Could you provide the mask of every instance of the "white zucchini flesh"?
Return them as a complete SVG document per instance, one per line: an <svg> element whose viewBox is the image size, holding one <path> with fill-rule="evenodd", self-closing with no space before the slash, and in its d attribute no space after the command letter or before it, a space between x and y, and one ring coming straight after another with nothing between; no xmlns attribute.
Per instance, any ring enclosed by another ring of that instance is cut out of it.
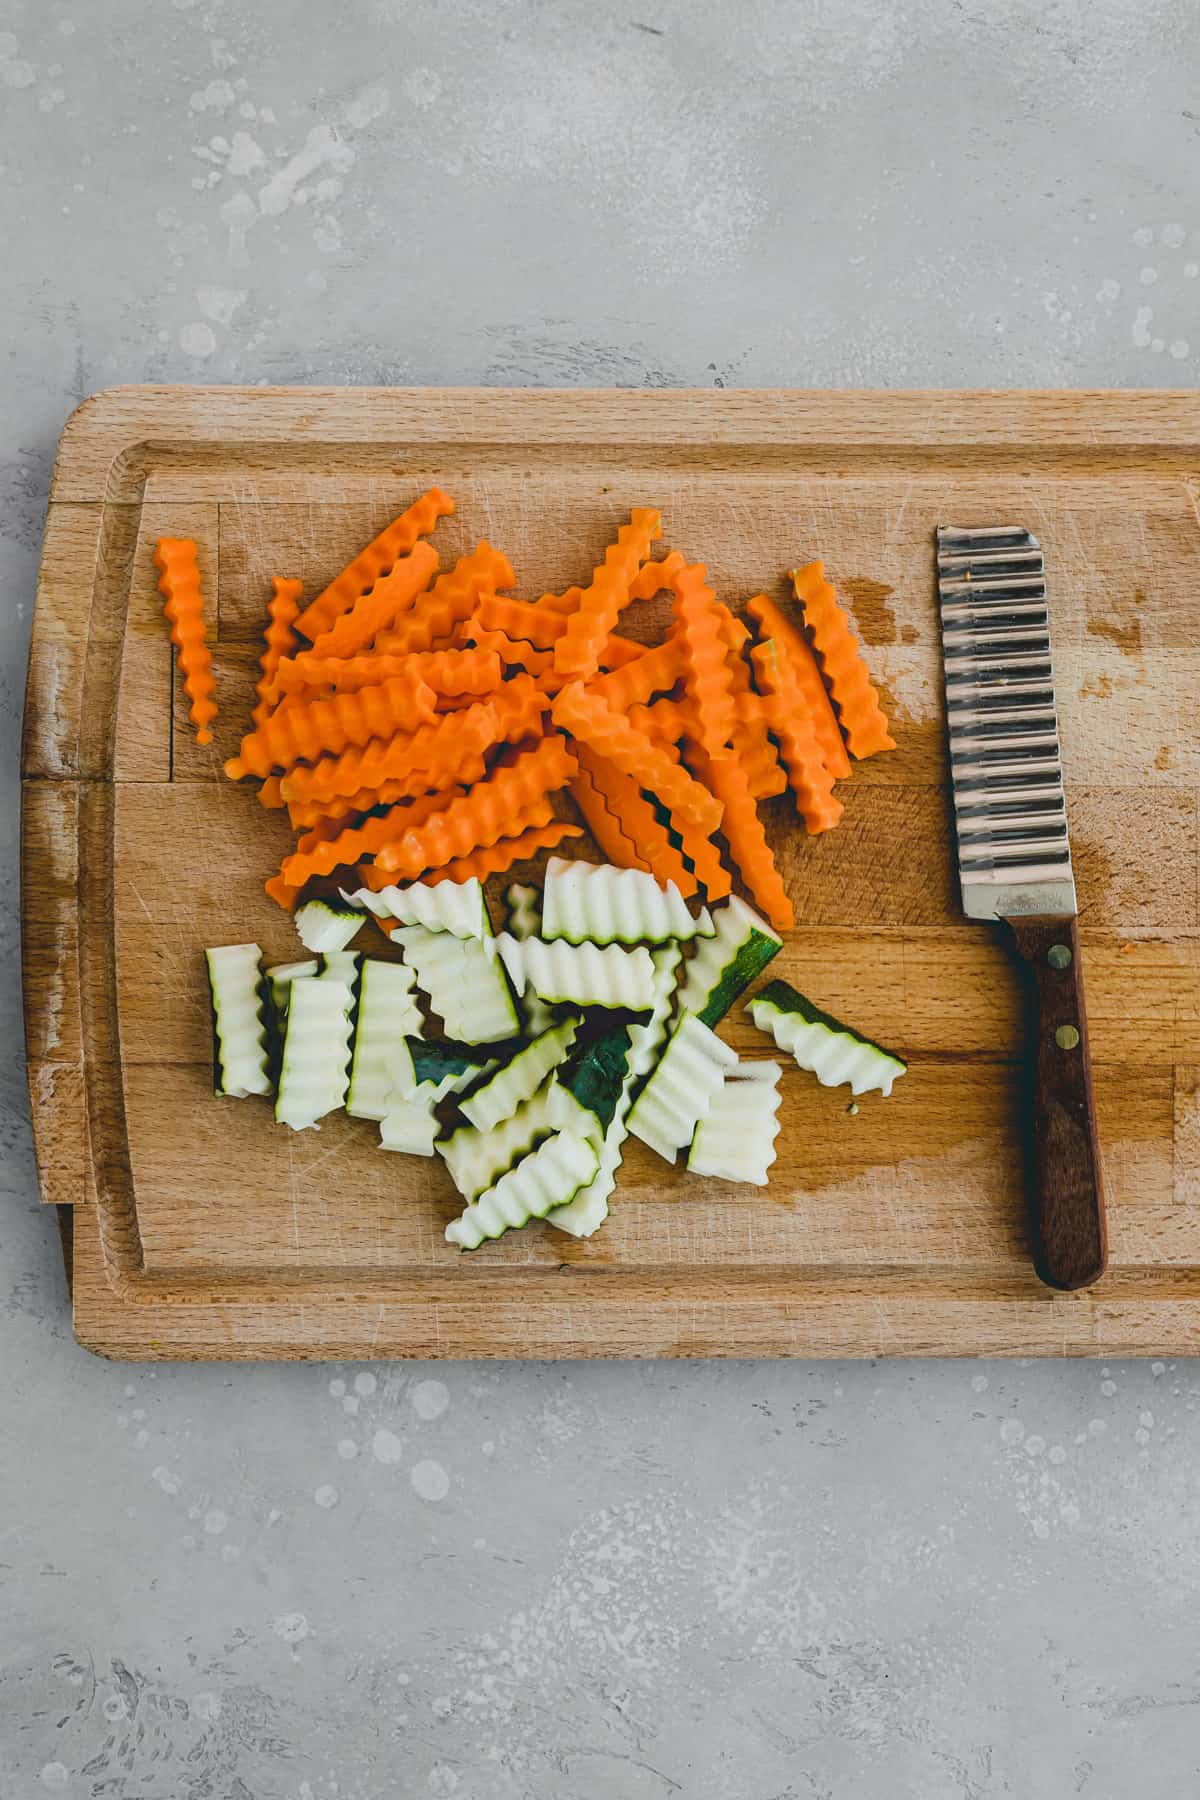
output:
<svg viewBox="0 0 1200 1800"><path fill-rule="evenodd" d="M547 942L533 937L522 941L504 932L494 940L494 946L519 994L530 988L541 998L552 1002L638 1011L650 1008L654 973L650 951L643 947L628 949L615 943L602 948L590 943L575 945L563 941Z"/></svg>
<svg viewBox="0 0 1200 1800"><path fill-rule="evenodd" d="M344 979L322 976L295 982L292 987L275 1110L276 1120L298 1130L314 1127L322 1117L344 1105L349 1079L350 1047L354 998L351 984Z"/></svg>
<svg viewBox="0 0 1200 1800"><path fill-rule="evenodd" d="M220 1096L241 1098L271 1093L259 945L253 943L212 948L205 952L213 1009L215 1045L214 1091Z"/></svg>
<svg viewBox="0 0 1200 1800"><path fill-rule="evenodd" d="M543 898L542 936L546 941L563 939L573 944L652 943L714 935L715 926L706 908L696 917L690 913L676 884L660 885L651 874L637 870L556 858L548 862Z"/></svg>
<svg viewBox="0 0 1200 1800"><path fill-rule="evenodd" d="M519 941L540 935L542 918L539 891L531 885L512 883L504 896L506 931ZM535 1038L555 1024L555 1013L530 988L518 996L518 1009L527 1034Z"/></svg>
<svg viewBox="0 0 1200 1800"><path fill-rule="evenodd" d="M471 1124L483 1132L492 1129L510 1116L537 1091L550 1071L565 1060L576 1037L577 1023L573 1018L552 1027L521 1049L513 1058L485 1083L463 1099L460 1110Z"/></svg>
<svg viewBox="0 0 1200 1800"><path fill-rule="evenodd" d="M354 1117L377 1121L384 1118L394 1091L413 1068L405 1041L407 1037L420 1035L423 1021L412 994L414 971L403 964L368 958L363 963L350 1081L345 1110Z"/></svg>
<svg viewBox="0 0 1200 1800"><path fill-rule="evenodd" d="M363 912L350 905L324 899L314 899L300 906L295 913L295 924L302 944L313 953L322 954L343 950L357 934L364 924Z"/></svg>
<svg viewBox="0 0 1200 1800"><path fill-rule="evenodd" d="M485 1132L471 1125L461 1126L437 1144L454 1186L468 1203L474 1200L545 1137L568 1124L566 1103L571 1099L550 1074L539 1089L508 1118Z"/></svg>
<svg viewBox="0 0 1200 1800"><path fill-rule="evenodd" d="M474 877L462 883L447 880L430 885L418 882L403 886L392 885L376 892L364 887L347 898L351 904L365 908L378 918L393 919L406 926L420 926L431 932L446 932L461 939L481 939L492 936L492 927L482 886L478 878Z"/></svg>
<svg viewBox="0 0 1200 1800"><path fill-rule="evenodd" d="M742 1069L730 1072L695 1130L687 1162L689 1172L735 1182L767 1186L769 1169L776 1157L775 1143L779 1130L778 1111L780 1103L778 1065L759 1065L775 1067L776 1079L738 1079Z"/></svg>
<svg viewBox="0 0 1200 1800"><path fill-rule="evenodd" d="M665 1037L682 950L678 943L670 943L652 953L655 974L653 1008L649 1021L631 1026L628 1071L621 1097L600 1148L598 1169L592 1180L568 1203L547 1214L547 1222L577 1238L590 1237L605 1222L623 1155L623 1145L628 1133L628 1116L639 1083L652 1069Z"/></svg>
<svg viewBox="0 0 1200 1800"><path fill-rule="evenodd" d="M747 1009L757 1027L770 1035L780 1048L790 1053L800 1067L814 1074L822 1085L829 1087L848 1084L855 1096L874 1090L890 1097L895 1080L906 1073L907 1065L898 1057L817 1008L787 982L774 981L750 1002Z"/></svg>
<svg viewBox="0 0 1200 1800"><path fill-rule="evenodd" d="M676 1006L677 1016L691 1011L706 1024L714 1027L782 946L782 940L767 922L736 895L713 910L714 935L698 945L688 965Z"/></svg>
<svg viewBox="0 0 1200 1800"><path fill-rule="evenodd" d="M460 1068L451 1067L439 1080L426 1079L418 1082L410 1045L406 1040L393 1065L395 1084L380 1124L380 1148L432 1157L437 1149L438 1122L435 1107L449 1094L459 1092L481 1077L491 1073L496 1065L494 1060L470 1064Z"/></svg>
<svg viewBox="0 0 1200 1800"><path fill-rule="evenodd" d="M448 1036L465 1043L480 1044L517 1036L521 1026L503 965L491 955L492 940L460 939L447 932L432 932L422 926L399 927L392 933L392 942L400 946L406 963L415 970L417 984L427 997L432 1010L441 1018Z"/></svg>
<svg viewBox="0 0 1200 1800"><path fill-rule="evenodd" d="M314 958L274 966L266 973L276 1022L280 1028L286 1017L292 983L298 980L317 976L319 969L319 962Z"/></svg>
<svg viewBox="0 0 1200 1800"><path fill-rule="evenodd" d="M474 1249L487 1239L494 1239L566 1203L593 1177L599 1164L596 1149L586 1138L561 1130L546 1139L485 1191L445 1228L446 1240L462 1249Z"/></svg>
<svg viewBox="0 0 1200 1800"><path fill-rule="evenodd" d="M628 1129L668 1162L674 1162L678 1151L691 1142L696 1128L723 1085L725 1071L736 1066L737 1057L706 1025L689 1012L682 1015L661 1058L629 1113Z"/></svg>

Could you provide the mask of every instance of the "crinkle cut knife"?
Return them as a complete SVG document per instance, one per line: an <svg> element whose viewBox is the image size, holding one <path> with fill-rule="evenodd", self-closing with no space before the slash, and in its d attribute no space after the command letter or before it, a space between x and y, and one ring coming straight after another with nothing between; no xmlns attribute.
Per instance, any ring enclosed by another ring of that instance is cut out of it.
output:
<svg viewBox="0 0 1200 1800"><path fill-rule="evenodd" d="M1056 1288L1077 1289L1097 1281L1106 1265L1106 1233L1076 919L1077 909L1062 779L1043 554L1039 540L1022 527L945 528L937 530L937 563L951 772L963 906L968 919L1001 921L1024 966L1028 991L1032 1093L1029 1171L1035 1262L1043 1281Z"/></svg>

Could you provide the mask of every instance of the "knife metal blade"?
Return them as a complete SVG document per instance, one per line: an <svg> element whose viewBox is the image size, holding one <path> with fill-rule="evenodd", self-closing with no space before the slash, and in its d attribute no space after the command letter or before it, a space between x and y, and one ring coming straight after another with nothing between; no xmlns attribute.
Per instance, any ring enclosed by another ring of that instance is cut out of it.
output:
<svg viewBox="0 0 1200 1800"><path fill-rule="evenodd" d="M1044 557L1038 538L1020 526L940 527L936 532L937 582L941 619L949 754L962 900L968 919L1005 922L1026 968L1034 1051L1029 1165L1035 1256L1042 1278L1055 1287L1083 1287L1099 1278L1106 1261L1105 1225L1076 922L1077 905L1063 784Z"/></svg>

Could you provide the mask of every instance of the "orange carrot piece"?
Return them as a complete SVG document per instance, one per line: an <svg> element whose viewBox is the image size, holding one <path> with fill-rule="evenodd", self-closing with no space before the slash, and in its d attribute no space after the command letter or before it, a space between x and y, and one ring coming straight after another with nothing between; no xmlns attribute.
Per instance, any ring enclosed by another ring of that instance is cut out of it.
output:
<svg viewBox="0 0 1200 1800"><path fill-rule="evenodd" d="M749 665L741 654L740 644L728 657L735 708L735 725L732 743L745 769L756 801L787 792L788 778L775 744L770 736L762 697L752 688ZM730 620L746 639L750 634L729 614Z"/></svg>
<svg viewBox="0 0 1200 1800"><path fill-rule="evenodd" d="M671 637L659 645L644 651L642 655L610 673L594 676L587 684L589 693L599 693L613 710L623 713L635 705L648 703L655 694L667 692L686 671L686 654L678 638Z"/></svg>
<svg viewBox="0 0 1200 1800"><path fill-rule="evenodd" d="M731 656L736 657L750 640L751 633L742 621L736 617L724 603L716 602L716 609L720 622L721 633L727 649Z"/></svg>
<svg viewBox="0 0 1200 1800"><path fill-rule="evenodd" d="M225 773L236 781L247 774L266 775L273 768L288 769L302 760L312 761L323 755L337 756L351 746L364 746L374 739L412 731L435 718L433 690L412 674L373 687L305 703L294 696L282 702L254 732L243 738L238 755L225 763Z"/></svg>
<svg viewBox="0 0 1200 1800"><path fill-rule="evenodd" d="M412 828L412 819L405 817L403 808L394 808L375 816L370 817L358 825L334 829L334 835L327 837L309 833L294 853L283 861L280 871L282 878L291 885L301 885L313 876L330 874L338 867L353 865L365 856L372 855L394 840L402 830ZM327 826L316 828L317 832L331 829Z"/></svg>
<svg viewBox="0 0 1200 1800"><path fill-rule="evenodd" d="M432 776L447 771L456 773L464 760L487 749L499 736L497 716L490 701L480 701L464 712L442 716L416 730L345 751L338 757L325 757L310 767L298 763L282 779L281 790L286 801L329 800L357 794L361 788L380 788L386 783L403 780L410 795L434 787Z"/></svg>
<svg viewBox="0 0 1200 1800"><path fill-rule="evenodd" d="M312 679L310 671L316 661L330 657L347 658L356 655L414 607L417 598L432 580L438 567L438 556L432 545L422 540L417 543L409 554L401 559L324 632L313 641L312 648L301 652L295 659L306 679Z"/></svg>
<svg viewBox="0 0 1200 1800"><path fill-rule="evenodd" d="M713 592L706 584L706 566L698 564L686 567L673 577L674 598L673 609L677 632L687 663L685 685L694 705L697 738L708 756L717 758L731 742L735 728L735 710L725 642Z"/></svg>
<svg viewBox="0 0 1200 1800"><path fill-rule="evenodd" d="M650 873L650 865L616 813L611 808L582 764L570 787L570 794L584 819L594 841L607 861L617 866L631 868Z"/></svg>
<svg viewBox="0 0 1200 1800"><path fill-rule="evenodd" d="M751 650L751 659L764 702L769 729L778 741L798 809L811 835L831 828L838 823L845 809L833 793L834 784L815 734L813 718L797 682L792 661L782 651L776 639L769 638Z"/></svg>
<svg viewBox="0 0 1200 1800"><path fill-rule="evenodd" d="M424 826L408 831L378 851L375 862L382 868L390 868L410 879L513 834L518 815L545 803L546 817L521 817L519 827L548 823L552 812L544 796L570 782L578 766L564 739L555 734L520 756L512 766L495 769L461 800L432 816Z"/></svg>
<svg viewBox="0 0 1200 1800"><path fill-rule="evenodd" d="M710 833L720 823L721 805L662 750L610 708L602 697L588 693L581 682L570 683L556 696L551 710L555 723L595 749L660 798L671 811Z"/></svg>
<svg viewBox="0 0 1200 1800"><path fill-rule="evenodd" d="M549 611L565 615L574 612L578 607L585 590L577 586L572 586L560 593L543 593L534 604Z"/></svg>
<svg viewBox="0 0 1200 1800"><path fill-rule="evenodd" d="M802 606L806 624L850 752L859 760L896 747L859 645L846 614L837 601L836 588L825 578L823 562L815 561L792 571L793 588Z"/></svg>
<svg viewBox="0 0 1200 1800"><path fill-rule="evenodd" d="M453 500L439 489L433 488L423 495L373 540L295 620L295 628L306 638L314 642L369 589L425 536L433 531L439 519L455 512Z"/></svg>
<svg viewBox="0 0 1200 1800"><path fill-rule="evenodd" d="M665 557L657 561L647 561L630 582L629 597L631 602L655 597L658 593L669 590L676 576L686 565L686 558L678 550L671 550Z"/></svg>
<svg viewBox="0 0 1200 1800"><path fill-rule="evenodd" d="M275 810L282 809L286 803L282 795L279 776L268 776L262 782L257 795L260 805L269 810Z"/></svg>
<svg viewBox="0 0 1200 1800"><path fill-rule="evenodd" d="M458 624L469 617L483 597L515 584L515 574L507 557L484 540L471 553L460 558L453 569L439 576L430 590L393 629L380 633L375 642L376 651L384 653L415 654L448 646Z"/></svg>
<svg viewBox="0 0 1200 1800"><path fill-rule="evenodd" d="M555 647L556 667L562 674L585 678L596 672L606 642L630 596L630 584L649 552L650 542L661 535L660 513L653 509L633 509L629 523L619 529L616 543L607 549L603 565L594 570L591 584L584 592L576 610L567 617L567 628Z"/></svg>
<svg viewBox="0 0 1200 1800"><path fill-rule="evenodd" d="M277 902L284 910L293 912L302 890L286 883L281 874L277 874L264 883L264 889L268 896Z"/></svg>
<svg viewBox="0 0 1200 1800"><path fill-rule="evenodd" d="M536 605L488 594L482 598L476 611L477 621L484 629L502 632L511 639L526 642L540 650L551 650L567 630L567 617Z"/></svg>
<svg viewBox="0 0 1200 1800"><path fill-rule="evenodd" d="M849 778L851 767L840 728L817 663L804 635L767 596L759 594L747 602L746 610L755 621L760 639L771 637L775 639L791 667L797 686L807 705L815 734L826 768L835 779Z"/></svg>
<svg viewBox="0 0 1200 1800"><path fill-rule="evenodd" d="M205 639L205 624L196 546L194 540L163 538L157 542L153 560L160 573L158 588L164 596L164 614L171 625L170 638L177 652L178 665L184 679L184 690L190 702L190 717L196 728L197 743L204 745L213 741L209 726L217 714L211 658Z"/></svg>
<svg viewBox="0 0 1200 1800"><path fill-rule="evenodd" d="M287 804L293 829L311 828L323 819L329 819L342 827L381 806L391 806L402 802L413 808L424 802L433 803L438 795L457 789L459 783L468 784L482 778L487 769L482 753L475 753L453 768L440 771L421 771L373 787L360 789L353 795L326 800L294 800ZM413 792L417 780L423 784L419 792ZM430 803L430 810L436 810L436 805Z"/></svg>
<svg viewBox="0 0 1200 1800"><path fill-rule="evenodd" d="M584 745L577 745L576 754L587 785L576 798L601 849L608 853L607 842L613 842L622 854L611 858L628 866L644 868L660 882L674 881L686 899L696 893L698 881L671 840L669 832L635 781Z"/></svg>
<svg viewBox="0 0 1200 1800"><path fill-rule="evenodd" d="M704 777L723 804L722 831L733 859L754 900L777 929L791 928L794 923L794 912L762 827L745 772L735 756L728 755L717 758L705 758L703 764Z"/></svg>
<svg viewBox="0 0 1200 1800"><path fill-rule="evenodd" d="M693 869L709 900L715 901L728 896L732 889L732 883L717 846L710 835L682 816L672 813L670 817L671 830L678 839L681 852Z"/></svg>
<svg viewBox="0 0 1200 1800"><path fill-rule="evenodd" d="M465 627L469 642L480 649L494 651L506 668L519 668L533 675L546 692L553 693L562 685L562 678L556 675L552 650L538 649L526 640L510 638L504 631L487 629L483 625L468 621Z"/></svg>
<svg viewBox="0 0 1200 1800"><path fill-rule="evenodd" d="M427 885L436 885L445 880L463 882L473 878L485 880L491 875L507 871L514 863L532 858L543 850L553 848L566 839L583 836L582 828L567 821L553 818L547 825L529 827L519 833L499 839L495 844L475 851L429 872L425 878Z"/></svg>
<svg viewBox="0 0 1200 1800"><path fill-rule="evenodd" d="M407 655L367 653L346 658L317 658L305 667L293 659L282 664L277 685L282 692L301 691L311 683L331 688L335 693L354 692L404 675L417 675L437 693L460 692L486 693L501 680L500 660L497 656L459 650L439 650Z"/></svg>
<svg viewBox="0 0 1200 1800"><path fill-rule="evenodd" d="M253 724L258 725L266 719L274 702L274 677L281 660L290 654L296 640L293 627L299 612L299 602L303 584L297 579L274 577L272 581L272 596L268 604L268 622L264 635L264 649L260 658L261 675L256 687L257 700L251 716Z"/></svg>

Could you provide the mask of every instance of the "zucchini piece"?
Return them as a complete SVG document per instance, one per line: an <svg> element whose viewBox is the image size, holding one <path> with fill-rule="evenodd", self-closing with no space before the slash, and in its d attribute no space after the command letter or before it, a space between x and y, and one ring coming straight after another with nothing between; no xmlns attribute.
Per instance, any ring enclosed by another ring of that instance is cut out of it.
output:
<svg viewBox="0 0 1200 1800"><path fill-rule="evenodd" d="M631 1025L623 1024L601 1034L582 1047L557 1074L560 1087L571 1095L591 1117L592 1123L587 1134L602 1142L614 1117L628 1073Z"/></svg>
<svg viewBox="0 0 1200 1800"><path fill-rule="evenodd" d="M548 1222L576 1238L590 1237L608 1217L608 1201L615 1188L628 1129L626 1120L639 1084L653 1066L665 1036L682 950L678 943L671 943L651 953L655 971L653 1010L647 1023L630 1025L627 1074L614 1113L605 1133L597 1173L571 1202L548 1215Z"/></svg>
<svg viewBox="0 0 1200 1800"><path fill-rule="evenodd" d="M260 968L261 949L256 943L209 948L205 953L212 1005L214 1057L214 1092L219 1096L244 1098L252 1094L272 1093L263 1002L263 983Z"/></svg>
<svg viewBox="0 0 1200 1800"><path fill-rule="evenodd" d="M513 882L504 895L506 931L520 941L540 935L541 911L539 890L532 886ZM537 1036L554 1025L556 1016L553 1010L537 997L530 989L518 997L518 1009L529 1036Z"/></svg>
<svg viewBox="0 0 1200 1800"><path fill-rule="evenodd" d="M519 994L530 988L545 1001L643 1012L649 1007L655 967L646 948L627 949L615 943L603 948L590 943L576 945L533 938L522 941L505 932L493 940L500 957Z"/></svg>
<svg viewBox="0 0 1200 1800"><path fill-rule="evenodd" d="M546 940L566 940L572 944L651 943L713 936L716 928L706 908L697 919L690 913L675 883L660 884L651 874L639 870L554 858L547 865L543 899L542 937Z"/></svg>
<svg viewBox="0 0 1200 1800"><path fill-rule="evenodd" d="M310 951L321 954L343 950L357 934L364 922L364 914L361 909L338 899L316 898L301 905L295 914L295 924L302 944Z"/></svg>
<svg viewBox="0 0 1200 1800"><path fill-rule="evenodd" d="M404 1039L402 1048L397 1048L393 1065L394 1085L380 1124L380 1148L431 1157L435 1153L438 1128L436 1109L441 1100L452 1092L458 1092L495 1067L494 1061L483 1062L464 1047L430 1042L411 1036Z"/></svg>
<svg viewBox="0 0 1200 1800"><path fill-rule="evenodd" d="M537 1091L550 1071L565 1060L575 1040L578 1021L569 1019L545 1032L524 1047L502 1068L461 1101L461 1111L471 1124L481 1131L490 1130L509 1117Z"/></svg>
<svg viewBox="0 0 1200 1800"><path fill-rule="evenodd" d="M776 1157L775 1142L780 1128L777 1115L780 1103L778 1065L758 1064L757 1068L773 1067L775 1079L740 1079L742 1067L730 1072L696 1128L686 1166L690 1172L735 1182L767 1186L769 1169Z"/></svg>
<svg viewBox="0 0 1200 1800"><path fill-rule="evenodd" d="M401 887L394 885L375 892L365 887L347 898L351 903L365 908L378 918L394 919L404 926L420 926L431 932L445 932L462 939L482 939L494 935L482 886L477 876L460 884L447 880L431 885L418 882Z"/></svg>
<svg viewBox="0 0 1200 1800"><path fill-rule="evenodd" d="M713 911L715 935L708 941L699 945L689 964L677 1004L678 1016L690 1011L704 1024L714 1028L742 993L783 946L780 936L751 908L738 897L734 896Z"/></svg>
<svg viewBox="0 0 1200 1800"><path fill-rule="evenodd" d="M780 1048L790 1053L801 1068L813 1073L824 1087L848 1084L855 1096L875 1089L889 1097L895 1080L908 1071L904 1061L817 1007L784 980L770 982L747 1006L755 1025L773 1037Z"/></svg>
<svg viewBox="0 0 1200 1800"><path fill-rule="evenodd" d="M336 950L322 954L320 972L318 979L346 982L350 987L353 995L357 994L363 957L361 953L344 950Z"/></svg>
<svg viewBox="0 0 1200 1800"><path fill-rule="evenodd" d="M737 1066L737 1056L696 1016L686 1011L676 1026L658 1064L629 1112L628 1129L668 1162L674 1163L678 1150L691 1143L696 1128L724 1083L724 1071Z"/></svg>
<svg viewBox="0 0 1200 1800"><path fill-rule="evenodd" d="M503 965L492 954L492 940L461 939L445 931L431 931L420 925L395 929L391 940L400 946L405 960L415 971L416 981L451 1037L473 1045L518 1036L521 1026Z"/></svg>
<svg viewBox="0 0 1200 1800"><path fill-rule="evenodd" d="M403 964L368 958L364 960L346 1111L354 1117L379 1121L386 1115L394 1088L410 1074L413 1066L404 1039L420 1034L422 1020L411 992L414 981L413 971Z"/></svg>
<svg viewBox="0 0 1200 1800"><path fill-rule="evenodd" d="M564 1128L568 1121L563 1092L552 1075L511 1116L490 1130L482 1131L473 1126L463 1125L439 1141L438 1147L455 1186L466 1201L471 1202L553 1131Z"/></svg>
<svg viewBox="0 0 1200 1800"><path fill-rule="evenodd" d="M320 963L314 958L273 966L267 973L268 988L276 1026L281 1035L288 1008L291 985L296 980L317 976Z"/></svg>
<svg viewBox="0 0 1200 1800"><path fill-rule="evenodd" d="M323 1116L343 1105L348 1086L354 995L349 981L324 974L316 978L297 981L292 986L275 1111L276 1120L298 1130L313 1127Z"/></svg>
<svg viewBox="0 0 1200 1800"><path fill-rule="evenodd" d="M446 1227L445 1240L464 1249L474 1249L486 1240L496 1238L569 1202L583 1185L593 1179L599 1163L595 1147L584 1138L567 1131L557 1131L519 1161L491 1187L487 1189Z"/></svg>

